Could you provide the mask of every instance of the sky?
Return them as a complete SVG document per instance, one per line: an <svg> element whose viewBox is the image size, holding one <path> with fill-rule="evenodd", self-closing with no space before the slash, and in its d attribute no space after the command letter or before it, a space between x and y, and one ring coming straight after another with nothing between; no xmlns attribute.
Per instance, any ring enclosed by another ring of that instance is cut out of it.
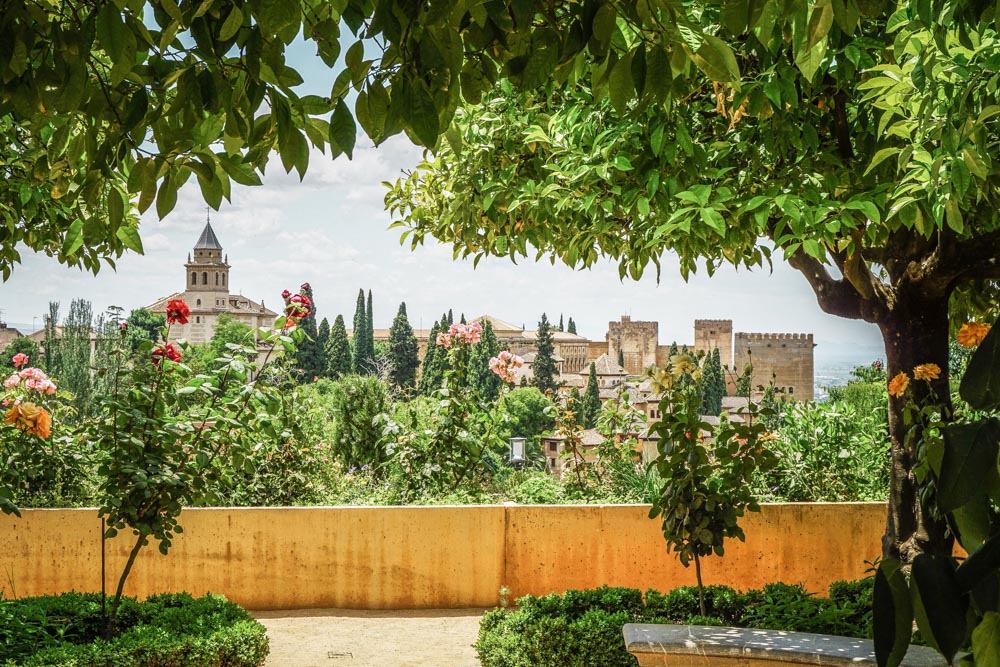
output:
<svg viewBox="0 0 1000 667"><path fill-rule="evenodd" d="M400 134L377 147L361 136L352 161L343 156L334 161L314 150L305 179L284 173L279 160L273 159L260 187L233 186L232 200L211 213L212 224L231 264L231 289L277 310L281 291L309 281L314 291L318 317L332 320L341 313L350 327L359 288L373 291L375 327L388 327L403 300L414 328L427 328L448 308L471 317L486 314L533 329L543 311L556 322L561 314L575 319L579 334L603 341L608 322L629 314L633 320L657 320L662 344L693 342L694 319L733 319L734 331L814 333L818 366L868 363L883 354L880 334L875 326L823 314L803 277L778 260L772 271L720 269L711 279L702 272L683 282L675 259L667 256L659 282L653 272L639 281L619 280L617 265L609 261L584 271L525 260L516 265L506 258L486 258L474 269L471 261L453 260L451 245L400 246L400 231L387 229L391 220L383 205L384 181L393 181L419 161L423 152ZM175 210L160 222L152 209L143 214L140 231L146 254L129 253L119 260L116 271L105 267L97 276L62 266L53 259L21 249L23 260L6 283L0 284L0 319L12 326L39 327L50 301L60 301L64 315L72 298L90 299L96 313L114 304L130 311L185 288L184 262L205 225L206 209L194 178L180 192ZM299 48L289 61L297 61L308 84L302 93L328 91L332 76Z"/></svg>

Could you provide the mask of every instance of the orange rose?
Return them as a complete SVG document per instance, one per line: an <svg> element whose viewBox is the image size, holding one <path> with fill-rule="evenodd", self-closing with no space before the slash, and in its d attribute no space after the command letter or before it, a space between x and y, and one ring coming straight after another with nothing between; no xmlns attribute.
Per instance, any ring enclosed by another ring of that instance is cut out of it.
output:
<svg viewBox="0 0 1000 667"><path fill-rule="evenodd" d="M970 322L963 325L957 335L957 342L965 348L972 348L978 346L986 336L990 330L990 325L974 322Z"/></svg>
<svg viewBox="0 0 1000 667"><path fill-rule="evenodd" d="M941 370L939 366L932 363L918 365L914 369L914 378L917 380L929 381L937 379L940 377Z"/></svg>
<svg viewBox="0 0 1000 667"><path fill-rule="evenodd" d="M4 422L30 434L43 438L48 438L51 434L51 417L45 409L33 403L25 402L12 406L5 414Z"/></svg>
<svg viewBox="0 0 1000 667"><path fill-rule="evenodd" d="M899 398L903 396L908 388L909 378L905 373L902 372L893 377L889 384L889 395Z"/></svg>

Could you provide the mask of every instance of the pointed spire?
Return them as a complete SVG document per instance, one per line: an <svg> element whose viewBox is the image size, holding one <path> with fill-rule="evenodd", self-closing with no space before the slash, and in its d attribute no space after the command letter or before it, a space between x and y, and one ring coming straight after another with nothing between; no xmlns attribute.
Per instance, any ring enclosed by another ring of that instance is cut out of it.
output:
<svg viewBox="0 0 1000 667"><path fill-rule="evenodd" d="M206 206L206 225L201 235L195 245L195 249L201 249L222 250L222 247L211 226L210 221L210 216L208 212L210 209Z"/></svg>

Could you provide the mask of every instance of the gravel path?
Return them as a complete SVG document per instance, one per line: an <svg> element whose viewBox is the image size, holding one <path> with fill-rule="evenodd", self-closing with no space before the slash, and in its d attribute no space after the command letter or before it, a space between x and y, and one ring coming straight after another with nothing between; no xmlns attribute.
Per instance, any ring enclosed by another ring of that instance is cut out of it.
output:
<svg viewBox="0 0 1000 667"><path fill-rule="evenodd" d="M253 616L266 626L270 644L270 655L264 667L480 667L471 644L476 640L482 609L390 611L363 611L332 609L309 609L254 612Z"/></svg>

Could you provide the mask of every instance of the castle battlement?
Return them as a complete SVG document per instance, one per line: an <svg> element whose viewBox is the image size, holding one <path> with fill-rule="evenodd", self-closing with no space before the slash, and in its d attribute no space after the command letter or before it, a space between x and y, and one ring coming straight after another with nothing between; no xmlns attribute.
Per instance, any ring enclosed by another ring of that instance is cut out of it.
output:
<svg viewBox="0 0 1000 667"><path fill-rule="evenodd" d="M732 320L726 319L696 319L694 322L695 327L709 327L713 326L721 328L725 328L727 327L731 329L732 325Z"/></svg>
<svg viewBox="0 0 1000 667"><path fill-rule="evenodd" d="M813 347L813 334L795 333L753 333L739 332L734 335L738 343L781 343L787 346L800 347Z"/></svg>

